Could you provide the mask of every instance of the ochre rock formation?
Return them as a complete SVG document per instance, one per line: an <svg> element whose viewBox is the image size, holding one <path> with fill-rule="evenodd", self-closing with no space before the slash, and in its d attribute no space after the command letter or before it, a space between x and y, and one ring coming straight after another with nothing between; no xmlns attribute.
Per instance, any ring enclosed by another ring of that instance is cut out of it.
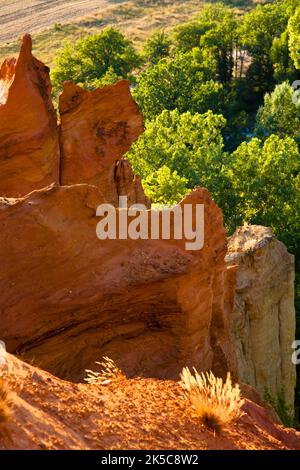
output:
<svg viewBox="0 0 300 470"><path fill-rule="evenodd" d="M0 286L0 338L6 342L9 351L23 354L27 358L35 358L42 367L64 378L81 381L85 370L104 355L111 357L130 375L146 375L162 377L176 377L184 365L195 365L199 370L212 369L219 375L225 375L228 369L236 376L236 360L230 333L231 326L230 315L234 298L235 270L227 268L224 260L227 244L221 213L204 188L193 191L180 206L205 204L205 244L201 251L186 251L185 240L163 240L160 233L157 240L99 240L96 235L96 209L102 203L119 204L119 196L128 196L128 204L150 205L143 191L140 179L133 174L130 163L122 157L143 130L141 115L130 94L129 83L125 81L89 92L67 81L59 101L60 123L58 130L50 96L51 88L47 69L31 55L31 39L26 35L16 66L13 61L5 62L1 70L3 81L0 134L2 164L0 194L0 255L1 263ZM39 159L56 170L39 179L33 165L43 174L44 168ZM6 115L15 121L7 132ZM20 165L16 152L22 153L24 166ZM152 212L148 211L147 216L150 221Z"/></svg>
<svg viewBox="0 0 300 470"><path fill-rule="evenodd" d="M146 196L143 189L141 179L139 175L134 175L130 162L127 159L123 158L117 162L115 166L114 177L114 187L116 190L116 194L118 197L125 196L127 197L127 202L128 206L135 204L142 204L149 208L150 208L151 204L149 200ZM118 206L118 201L115 201L114 205Z"/></svg>
<svg viewBox="0 0 300 470"><path fill-rule="evenodd" d="M196 416L188 401L183 399L181 388L177 382L147 378L113 380L106 385L75 384L60 380L46 372L18 360L13 356L7 355L9 375L5 375L11 395L13 405L12 419L5 424L0 425L0 449L28 449L36 450L47 449L56 450L71 449L75 450L126 449L160 449L243 450L285 450L300 449L300 433L292 429L288 429L277 423L268 409L262 404L246 398L243 408L243 415L236 423L227 425L221 435L206 428Z"/></svg>
<svg viewBox="0 0 300 470"><path fill-rule="evenodd" d="M115 181L116 164L129 149L132 143L143 132L143 124L141 115L137 106L133 100L130 93L129 84L126 80L122 80L115 85L108 85L93 91L85 90L70 82L66 82L62 93L59 99L59 107L61 119L61 147L62 151L61 164L61 184L66 185L81 183L88 183L99 187L104 192L108 202L117 205L119 196ZM119 165L117 169L119 180L122 175L123 165ZM132 183L134 178L132 173Z"/></svg>
<svg viewBox="0 0 300 470"><path fill-rule="evenodd" d="M255 387L260 393L262 397L270 395L276 403L283 390L285 402L292 410L294 406L294 391L296 383L296 369L292 362L292 346L295 336L294 277L294 257L289 254L285 246L276 239L271 229L266 227L246 225L236 231L229 241L227 260L228 265L238 265L235 305L233 312L233 331L238 361L239 376L241 380Z"/></svg>
<svg viewBox="0 0 300 470"><path fill-rule="evenodd" d="M42 188L52 183L59 183L59 146L56 115L50 97L51 87L48 68L32 56L31 49L31 39L28 35L24 37L18 61L11 59L5 61L0 69L0 196L19 197L25 195L31 191Z"/></svg>
<svg viewBox="0 0 300 470"><path fill-rule="evenodd" d="M60 98L60 123L58 127L50 96L51 87L48 69L31 55L31 37L25 36L18 61L6 60L0 69L0 253L1 264L0 285L0 338L6 342L9 351L24 354L25 358L35 358L42 367L61 377L82 380L85 368L92 368L95 361L105 355L114 359L127 374L163 377L177 377L183 366L194 365L200 370L210 369L223 377L229 369L237 377L236 354L231 336L232 322L231 313L235 297L234 326L235 345L237 349L240 378L254 386L264 395L265 389L273 396L277 396L283 385L287 404L292 404L295 372L290 360L295 321L292 299L293 268L291 256L266 228L242 228L230 240L226 265L224 258L228 248L221 213L205 189L195 190L180 204L205 205L205 242L202 250L186 251L184 239L156 240L99 240L96 236L96 207L107 202L118 208L120 196L128 196L128 204L150 204L145 195L139 177L135 176L124 154L143 129L142 118L131 96L128 82L124 81L91 92L67 82ZM235 298L236 265L238 265L238 286ZM153 213L147 211L149 221Z"/></svg>
<svg viewBox="0 0 300 470"><path fill-rule="evenodd" d="M131 97L129 83L125 80L90 92L69 82L64 83L64 90L59 100L60 126L57 125L57 117L51 101L51 86L48 68L31 55L32 45L30 35L24 36L19 58L6 60L0 70L0 196L11 197L21 197L34 190L41 189L51 184L68 185L86 183L98 186L105 196L108 203L118 206L120 196L127 192L130 204L143 202L148 208L150 204L145 196L140 180L134 175L128 161L121 159L143 130L143 121L137 106Z"/></svg>
<svg viewBox="0 0 300 470"><path fill-rule="evenodd" d="M220 210L212 200L206 190L198 189L191 193L181 204L204 204L205 218L205 242L202 251L185 251L185 240L99 240L96 236L96 226L100 219L96 215L96 207L105 200L96 186L83 184L60 187L52 187L33 192L24 198L11 200L3 199L0 204L0 254L1 264L0 285L1 299L0 322L0 338L5 341L10 352L21 353L29 359L34 357L39 365L61 377L81 381L85 369L93 367L94 362L104 356L110 356L128 374L176 378L184 365L195 365L199 370L212 369L220 376L231 370L236 377L236 363L230 335L230 316L234 295L234 269L227 269L224 259L227 244Z"/></svg>

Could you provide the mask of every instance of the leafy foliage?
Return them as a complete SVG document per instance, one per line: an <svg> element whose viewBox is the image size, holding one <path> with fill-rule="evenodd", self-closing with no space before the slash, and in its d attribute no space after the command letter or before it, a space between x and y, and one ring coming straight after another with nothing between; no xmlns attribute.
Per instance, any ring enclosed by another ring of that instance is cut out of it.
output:
<svg viewBox="0 0 300 470"><path fill-rule="evenodd" d="M291 81L295 80L297 78L298 74L290 54L289 47L289 33L287 28L279 37L274 38L270 52L270 58L273 65L274 73L274 78L276 82L281 82L287 79Z"/></svg>
<svg viewBox="0 0 300 470"><path fill-rule="evenodd" d="M195 47L200 47L210 51L216 62L217 66L217 75L221 82L225 83L231 80L234 61L233 55L237 40L237 24L234 13L232 9L221 4L205 5L202 10L194 21L180 27L175 34L176 43L179 50L185 52L191 50Z"/></svg>
<svg viewBox="0 0 300 470"><path fill-rule="evenodd" d="M271 59L271 49L275 38L279 37L286 29L288 18L286 11L282 3L276 2L271 4L259 5L245 16L239 32L240 37L240 41L243 47L251 57L251 62L249 67L246 72L246 75L251 92L255 94L258 99L267 91L269 91L274 83L274 75L273 65Z"/></svg>
<svg viewBox="0 0 300 470"><path fill-rule="evenodd" d="M140 59L133 46L129 40L125 39L122 33L112 28L104 29L100 34L87 36L73 44L67 43L57 56L56 65L52 73L52 81L55 88L59 88L64 81L69 80L87 85L91 84L96 80L102 79L107 73L112 73L119 77L129 77L132 70L140 64Z"/></svg>
<svg viewBox="0 0 300 470"><path fill-rule="evenodd" d="M160 60L170 55L171 46L172 42L171 41L164 31L156 30L147 41L144 48L144 55L150 63L155 64Z"/></svg>
<svg viewBox="0 0 300 470"><path fill-rule="evenodd" d="M173 59L164 58L155 65L150 67L140 74L137 79L137 87L134 91L134 96L144 115L148 119L152 119L159 114L165 109L170 110L177 109L181 112L189 111L192 112L203 112L220 108L223 98L223 86L213 80L212 65L208 65L208 60L198 48L188 53L177 53Z"/></svg>
<svg viewBox="0 0 300 470"><path fill-rule="evenodd" d="M135 172L141 175L146 182L145 189L149 189L149 182L151 182L151 190L148 194L156 202L170 203L177 202L184 194L186 188L191 189L195 186L203 186L219 192L222 185L219 181L221 177L220 171L224 155L223 142L221 131L225 124L225 120L222 116L214 114L210 111L204 114L181 113L177 110L170 111L164 110L155 120L148 122L144 133L133 146L128 155ZM166 166L169 170L169 175L176 180L175 191L170 198L170 185L162 185L161 181L157 176L164 179L167 174ZM178 187L180 189L178 198ZM161 192L164 187L165 192Z"/></svg>
<svg viewBox="0 0 300 470"><path fill-rule="evenodd" d="M300 185L300 157L298 147L295 141L290 137L281 138L276 135L272 135L263 142L256 138L251 139L250 143L242 143L235 152L230 155L224 171L228 185L223 206L226 221L231 231L244 222L262 225L271 226L279 238L286 243L290 250L296 252L300 246Z"/></svg>
<svg viewBox="0 0 300 470"><path fill-rule="evenodd" d="M300 6L296 11L294 15L290 18L288 27L289 35L289 45L291 57L293 61L296 68L300 70Z"/></svg>
<svg viewBox="0 0 300 470"><path fill-rule="evenodd" d="M149 198L156 203L160 205L166 203L166 201L171 205L178 203L189 192L188 185L188 179L184 177L179 176L176 170L172 172L168 166L164 165L157 170L151 173L146 177L143 183L144 189Z"/></svg>
<svg viewBox="0 0 300 470"><path fill-rule="evenodd" d="M293 99L294 90L286 81L281 84L276 86L273 92L264 96L264 104L258 111L256 121L256 134L262 137L273 134L277 134L283 137L286 135L290 135L295 137L299 134L300 126L300 103L294 102Z"/></svg>

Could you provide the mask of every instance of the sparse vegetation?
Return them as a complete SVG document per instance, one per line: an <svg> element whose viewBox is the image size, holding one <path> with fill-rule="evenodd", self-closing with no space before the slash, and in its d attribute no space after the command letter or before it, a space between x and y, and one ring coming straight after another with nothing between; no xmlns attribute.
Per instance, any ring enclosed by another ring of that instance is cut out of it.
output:
<svg viewBox="0 0 300 470"><path fill-rule="evenodd" d="M181 375L181 384L196 413L196 415L204 425L216 432L221 432L225 426L234 421L238 420L242 414L241 410L244 400L241 398L239 384L233 385L231 379L230 373L228 373L225 383L221 378L216 378L212 372L198 373L194 367L194 375L190 372L189 368L184 368Z"/></svg>
<svg viewBox="0 0 300 470"><path fill-rule="evenodd" d="M114 380L120 380L127 379L125 375L117 366L113 360L105 356L104 355L102 362L96 362L94 363L101 367L101 370L98 372L86 369L87 376L84 380L90 384L97 384L106 385L110 383Z"/></svg>

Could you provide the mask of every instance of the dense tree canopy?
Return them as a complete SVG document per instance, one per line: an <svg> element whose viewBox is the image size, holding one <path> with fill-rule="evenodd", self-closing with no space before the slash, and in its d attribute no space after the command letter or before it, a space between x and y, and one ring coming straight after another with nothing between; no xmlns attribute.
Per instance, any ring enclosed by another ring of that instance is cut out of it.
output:
<svg viewBox="0 0 300 470"><path fill-rule="evenodd" d="M196 186L204 186L219 191L218 181L224 155L222 132L225 122L222 116L214 114L210 111L201 115L197 113L193 114L189 112L181 114L178 110L170 111L164 110L157 118L147 124L145 132L133 146L128 155L136 172L149 181L149 176L154 174L163 167L168 167L173 175L175 170L179 176L186 179L185 184L187 188L191 189ZM167 193L163 202L168 204ZM158 202L155 196L155 192L153 192L155 202ZM159 197L161 202L162 193Z"/></svg>
<svg viewBox="0 0 300 470"><path fill-rule="evenodd" d="M270 58L273 65L274 73L274 78L276 82L281 82L287 79L291 81L295 79L299 76L292 60L289 49L289 32L287 28L279 37L274 38L270 52Z"/></svg>
<svg viewBox="0 0 300 470"><path fill-rule="evenodd" d="M246 50L248 55L252 58L246 73L251 91L259 97L267 91L271 90L274 83L274 72L271 57L271 50L274 39L279 37L285 30L287 26L288 18L286 10L280 2L276 2L271 4L259 5L245 16L239 32L240 40L242 47Z"/></svg>
<svg viewBox="0 0 300 470"><path fill-rule="evenodd" d="M168 166L162 165L158 170L148 174L144 180L143 185L146 192L154 204L165 205L165 204L172 205L178 203L189 192L188 185L188 179L184 177L179 176L176 170L172 172Z"/></svg>
<svg viewBox="0 0 300 470"><path fill-rule="evenodd" d="M300 174L300 156L297 144L290 136L283 139L276 135L271 135L264 143L256 138L251 139L248 143L244 142L228 158L228 164L224 168L224 172L229 183L228 188L228 201L224 207L225 219L232 231L237 226L244 222L271 226L279 237L284 240L290 249L294 250L300 246L300 195L299 190Z"/></svg>
<svg viewBox="0 0 300 470"><path fill-rule="evenodd" d="M109 28L96 35L89 35L73 44L67 43L57 56L56 65L52 73L52 80L55 88L59 88L64 80L70 80L87 85L91 85L94 81L101 80L104 76L108 74L120 77L128 77L131 71L140 63L140 59L130 41L125 38L120 32L112 28Z"/></svg>
<svg viewBox="0 0 300 470"><path fill-rule="evenodd" d="M140 74L137 79L137 87L134 91L134 95L144 115L147 119L151 119L160 113L165 109L172 110L177 108L179 111L204 112L208 110L216 110L221 107L223 96L221 84L213 80L213 74L214 66L199 48L187 53L176 53L175 57L171 59L167 58L163 59Z"/></svg>
<svg viewBox="0 0 300 470"><path fill-rule="evenodd" d="M231 154L224 152L222 132L225 122L222 116L208 112L203 115L186 113L181 114L176 110L170 112L165 110L155 120L148 123L145 132L134 145L128 155L135 171L140 174L145 182L145 189L154 202L165 203L173 203L181 199L187 190L199 186L207 187L225 214L225 222L230 232L245 222L271 226L280 238L293 250L300 246L300 156L297 143L290 137L281 138L277 135L270 135L265 141L255 138L243 143Z"/></svg>
<svg viewBox="0 0 300 470"><path fill-rule="evenodd" d="M231 80L234 63L234 49L237 44L237 23L234 13L232 9L221 4L205 5L195 20L185 25L179 27L175 33L176 45L179 50L183 52L191 50L195 47L201 47L210 51L216 63L216 68L217 76L223 84Z"/></svg>

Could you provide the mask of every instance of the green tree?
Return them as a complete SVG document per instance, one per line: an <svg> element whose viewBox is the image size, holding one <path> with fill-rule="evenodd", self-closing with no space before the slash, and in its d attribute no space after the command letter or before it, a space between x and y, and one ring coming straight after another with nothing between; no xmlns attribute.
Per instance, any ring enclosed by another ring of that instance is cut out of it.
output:
<svg viewBox="0 0 300 470"><path fill-rule="evenodd" d="M97 78L89 81L86 81L84 85L87 89L91 89L100 88L106 85L113 84L114 84L121 80L124 77L117 75L114 71L112 67L110 67L107 71L101 78Z"/></svg>
<svg viewBox="0 0 300 470"><path fill-rule="evenodd" d="M214 111L221 109L223 101L223 89L221 84L213 81L214 72L213 61L207 60L199 49L195 49L187 54L179 53L172 59L164 58L155 65L150 67L139 75L137 79L137 86L133 93L135 98L143 113L146 119L152 119L159 114L165 109L170 110L177 109L181 112L189 111L202 113L210 109Z"/></svg>
<svg viewBox="0 0 300 470"><path fill-rule="evenodd" d="M179 202L189 191L187 178L179 176L176 170L172 172L168 166L164 165L162 167L147 176L143 182L143 186L148 197L151 199L152 203L161 204L167 203L171 205Z"/></svg>
<svg viewBox="0 0 300 470"><path fill-rule="evenodd" d="M272 93L267 93L264 98L264 105L260 107L257 114L255 131L258 136L262 137L266 137L272 134L277 134L283 138L288 135L296 137L300 131L300 103L293 102L293 98L294 90L286 81L281 84L276 86Z"/></svg>
<svg viewBox="0 0 300 470"><path fill-rule="evenodd" d="M175 45L177 49L181 52L186 52L191 51L194 47L199 47L201 35L202 37L208 29L209 31L210 25L208 24L204 24L200 21L192 20L181 25L176 28L173 33Z"/></svg>
<svg viewBox="0 0 300 470"><path fill-rule="evenodd" d="M144 55L149 63L155 64L164 58L169 56L171 47L171 41L164 31L158 30L153 33L147 41L144 48Z"/></svg>
<svg viewBox="0 0 300 470"><path fill-rule="evenodd" d="M300 8L297 8L297 9L294 15L290 18L288 26L289 36L289 46L291 57L293 61L296 68L300 70Z"/></svg>
<svg viewBox="0 0 300 470"><path fill-rule="evenodd" d="M243 47L251 57L251 62L246 75L250 89L248 93L253 99L253 95L259 100L265 92L270 90L274 84L273 67L270 52L273 44L274 38L279 37L285 31L288 20L288 13L281 2L276 2L271 4L259 5L253 10L246 14L239 32L241 42Z"/></svg>
<svg viewBox="0 0 300 470"><path fill-rule="evenodd" d="M159 175L165 180L167 166L170 170L170 174L176 181L176 188L180 187L180 197L186 188L192 189L196 186L208 187L214 195L221 193L221 172L223 161L226 155L223 149L223 140L221 132L225 124L225 120L222 116L214 114L210 111L204 114L181 113L177 110L169 111L165 110L152 121L147 123L145 132L132 147L128 155L136 174L140 174L144 181L147 181L146 190L159 171ZM165 200L161 200L161 191L159 195L160 202L172 202L178 198L178 188L172 196L169 192ZM153 191L148 194L153 197Z"/></svg>
<svg viewBox="0 0 300 470"><path fill-rule="evenodd" d="M77 83L87 84L91 83L95 80L100 79L108 73L113 73L121 77L129 77L132 70L139 65L140 59L131 42L124 37L122 33L112 28L107 28L99 34L89 35L73 44L67 43L57 56L56 61L56 65L52 73L52 81L55 88L59 88L65 80L71 80Z"/></svg>
<svg viewBox="0 0 300 470"><path fill-rule="evenodd" d="M272 227L277 236L284 242L292 252L296 253L300 247L300 194L299 190L300 176L300 156L297 144L290 136L282 139L276 135L272 135L263 142L257 138L253 138L249 143L242 143L235 152L230 155L223 169L226 179L227 187L224 193L224 200L221 206L225 215L225 220L231 232L239 225L248 222Z"/></svg>
<svg viewBox="0 0 300 470"><path fill-rule="evenodd" d="M289 33L287 28L280 36L274 38L270 52L270 58L273 65L274 73L274 78L276 82L281 82L285 80L289 80L292 81L296 79L299 74L297 72L292 59L290 55L289 46Z"/></svg>
<svg viewBox="0 0 300 470"><path fill-rule="evenodd" d="M177 48L184 52L191 50L195 47L208 48L214 57L217 65L217 75L222 84L231 81L234 64L234 53L236 49L238 40L237 33L237 24L234 12L231 8L227 7L222 4L215 4L213 5L205 5L199 14L196 19L179 27L175 31L175 40Z"/></svg>

